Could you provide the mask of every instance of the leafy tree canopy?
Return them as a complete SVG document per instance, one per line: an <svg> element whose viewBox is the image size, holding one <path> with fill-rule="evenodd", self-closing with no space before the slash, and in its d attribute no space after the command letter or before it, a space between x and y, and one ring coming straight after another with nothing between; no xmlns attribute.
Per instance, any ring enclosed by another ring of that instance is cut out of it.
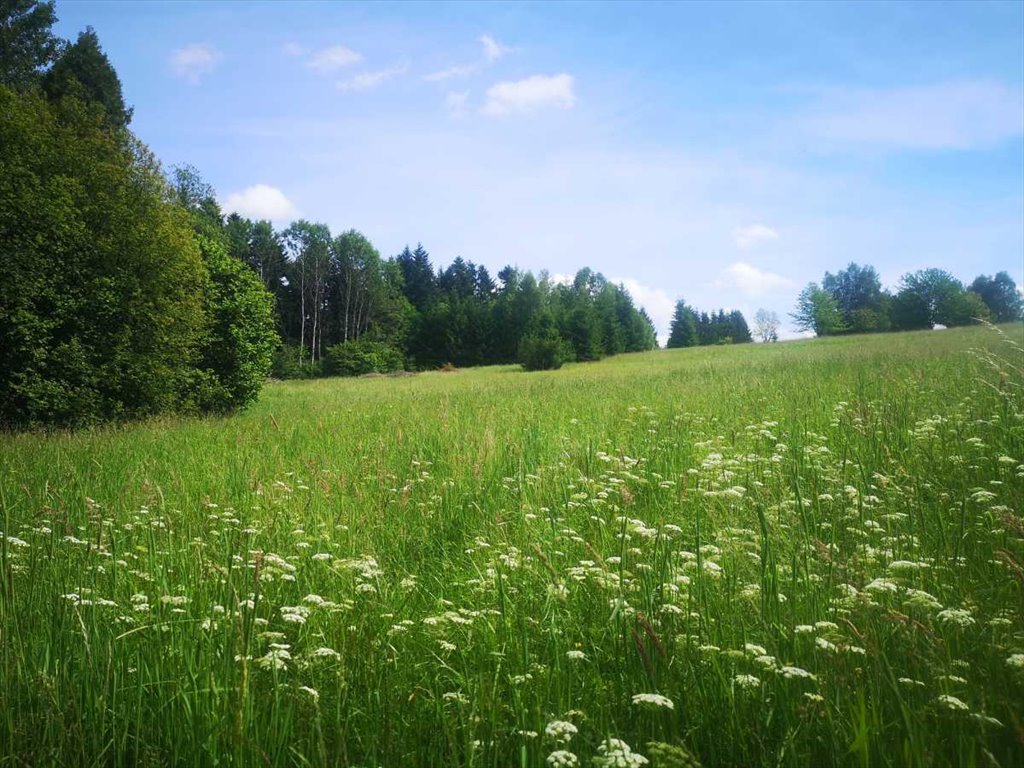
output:
<svg viewBox="0 0 1024 768"><path fill-rule="evenodd" d="M61 47L61 40L52 33L52 26L58 21L53 1L37 2L33 0L0 0L0 85L19 91L24 91L39 83L42 70L56 59Z"/></svg>

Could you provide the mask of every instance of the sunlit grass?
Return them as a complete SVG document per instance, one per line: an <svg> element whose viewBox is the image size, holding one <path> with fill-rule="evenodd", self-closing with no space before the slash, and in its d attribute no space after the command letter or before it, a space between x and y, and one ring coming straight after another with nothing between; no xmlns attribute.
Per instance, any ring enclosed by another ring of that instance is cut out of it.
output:
<svg viewBox="0 0 1024 768"><path fill-rule="evenodd" d="M686 765L1018 765L1024 758L1024 374L1020 328L976 329L628 355L544 374L492 368L394 378L271 383L253 410L228 420L169 420L75 434L0 437L2 525L0 752L7 764L468 765Z"/></svg>

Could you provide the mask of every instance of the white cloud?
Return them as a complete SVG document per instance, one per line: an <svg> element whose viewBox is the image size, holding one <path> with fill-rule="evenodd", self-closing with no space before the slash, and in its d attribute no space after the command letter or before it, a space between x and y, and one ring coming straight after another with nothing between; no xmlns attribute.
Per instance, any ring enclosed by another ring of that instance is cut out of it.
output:
<svg viewBox="0 0 1024 768"><path fill-rule="evenodd" d="M234 212L252 219L267 219L277 222L285 222L296 215L297 210L293 203L277 188L263 184L257 184L241 191L229 194L223 202L222 207L227 213Z"/></svg>
<svg viewBox="0 0 1024 768"><path fill-rule="evenodd" d="M502 44L489 35L484 34L479 39L483 47L484 61L453 66L425 75L422 79L429 82L438 82L450 79L466 77L480 70L482 66L492 64L513 50Z"/></svg>
<svg viewBox="0 0 1024 768"><path fill-rule="evenodd" d="M362 91L372 89L393 78L405 73L407 66L403 64L380 70L362 72L346 80L336 82L335 86L339 90L345 92Z"/></svg>
<svg viewBox="0 0 1024 768"><path fill-rule="evenodd" d="M502 58L505 54L510 53L512 49L502 44L490 35L484 34L479 39L484 49L484 55L488 63L492 63Z"/></svg>
<svg viewBox="0 0 1024 768"><path fill-rule="evenodd" d="M742 249L747 249L755 246L760 243L778 240L780 236L776 230L763 224L755 224L737 228L734 232L734 237L736 245Z"/></svg>
<svg viewBox="0 0 1024 768"><path fill-rule="evenodd" d="M463 117L466 113L466 107L470 91L463 91L461 92L449 92L446 97L445 104L449 114L455 117Z"/></svg>
<svg viewBox="0 0 1024 768"><path fill-rule="evenodd" d="M737 262L732 264L723 271L723 276L712 285L717 288L735 289L747 296L759 296L779 290L793 287L793 282L789 279L780 275L762 270L745 262Z"/></svg>
<svg viewBox="0 0 1024 768"><path fill-rule="evenodd" d="M324 48L314 53L307 63L308 68L323 74L333 72L339 69L361 62L364 57L359 53L341 45Z"/></svg>
<svg viewBox="0 0 1024 768"><path fill-rule="evenodd" d="M644 308L654 323L659 341L663 345L667 340L674 310L675 303L664 290L647 286L632 278L614 278L610 281L615 284L622 284L627 290L637 306Z"/></svg>
<svg viewBox="0 0 1024 768"><path fill-rule="evenodd" d="M221 53L210 45L195 43L174 51L171 56L170 63L171 69L174 74L193 83L198 83L203 76L213 71L222 57Z"/></svg>
<svg viewBox="0 0 1024 768"><path fill-rule="evenodd" d="M992 145L1024 134L1024 91L997 82L977 80L946 82L928 86L882 89L830 89L820 92L819 103L799 119L804 130L830 140L899 149L935 150L946 149L965 149Z"/></svg>
<svg viewBox="0 0 1024 768"><path fill-rule="evenodd" d="M574 106L576 99L574 92L574 79L571 75L563 73L554 76L536 75L521 80L500 82L490 87L487 92L487 99L481 111L486 115L499 116L519 112L529 112L544 107L553 107L567 110Z"/></svg>
<svg viewBox="0 0 1024 768"><path fill-rule="evenodd" d="M469 64L467 65L458 65L450 67L444 70L437 71L424 76L423 80L430 82L436 82L443 81L448 79L466 77L479 69L479 65L475 64Z"/></svg>
<svg viewBox="0 0 1024 768"><path fill-rule="evenodd" d="M293 57L297 57L304 56L307 50L301 45L292 41L285 43L282 47L282 51L286 56Z"/></svg>

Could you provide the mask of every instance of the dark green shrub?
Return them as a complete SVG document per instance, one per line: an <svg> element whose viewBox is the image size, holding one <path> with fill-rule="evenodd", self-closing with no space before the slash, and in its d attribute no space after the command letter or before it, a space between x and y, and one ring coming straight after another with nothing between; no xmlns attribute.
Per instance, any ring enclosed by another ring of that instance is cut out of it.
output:
<svg viewBox="0 0 1024 768"><path fill-rule="evenodd" d="M525 371L552 370L557 370L566 362L573 359L573 349L554 329L544 332L533 333L525 337L520 344L519 351L519 361Z"/></svg>
<svg viewBox="0 0 1024 768"><path fill-rule="evenodd" d="M256 399L270 370L273 351L278 342L274 319L273 298L264 288L258 276L241 261L230 256L220 242L200 235L199 242L210 277L205 299L206 310L210 325L208 334L203 345L199 369L207 386L202 388L196 403L200 410L226 412L244 407Z"/></svg>
<svg viewBox="0 0 1024 768"><path fill-rule="evenodd" d="M326 376L356 376L371 373L388 373L403 370L405 362L401 351L384 342L364 340L346 342L329 347L324 351L323 370Z"/></svg>
<svg viewBox="0 0 1024 768"><path fill-rule="evenodd" d="M308 360L308 351L300 365L299 358L299 345L292 343L283 343L274 350L271 363L271 376L280 379L302 379L315 378L322 375L322 366L319 361L313 362Z"/></svg>

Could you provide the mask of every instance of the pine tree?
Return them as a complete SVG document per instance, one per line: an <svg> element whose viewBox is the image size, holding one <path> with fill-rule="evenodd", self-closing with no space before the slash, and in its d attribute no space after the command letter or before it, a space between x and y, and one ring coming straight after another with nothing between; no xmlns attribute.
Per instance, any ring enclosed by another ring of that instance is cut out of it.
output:
<svg viewBox="0 0 1024 768"><path fill-rule="evenodd" d="M43 79L43 89L49 98L54 101L67 97L74 97L86 102L100 105L105 113L107 124L116 130L126 128L131 121L132 109L125 106L121 83L107 56L101 49L98 37L92 27L87 27L85 31L80 33L76 42L65 49Z"/></svg>
<svg viewBox="0 0 1024 768"><path fill-rule="evenodd" d="M675 348L696 346L702 342L698 332L698 319L693 309L692 310L681 298L676 304L670 327L670 333L666 348Z"/></svg>

